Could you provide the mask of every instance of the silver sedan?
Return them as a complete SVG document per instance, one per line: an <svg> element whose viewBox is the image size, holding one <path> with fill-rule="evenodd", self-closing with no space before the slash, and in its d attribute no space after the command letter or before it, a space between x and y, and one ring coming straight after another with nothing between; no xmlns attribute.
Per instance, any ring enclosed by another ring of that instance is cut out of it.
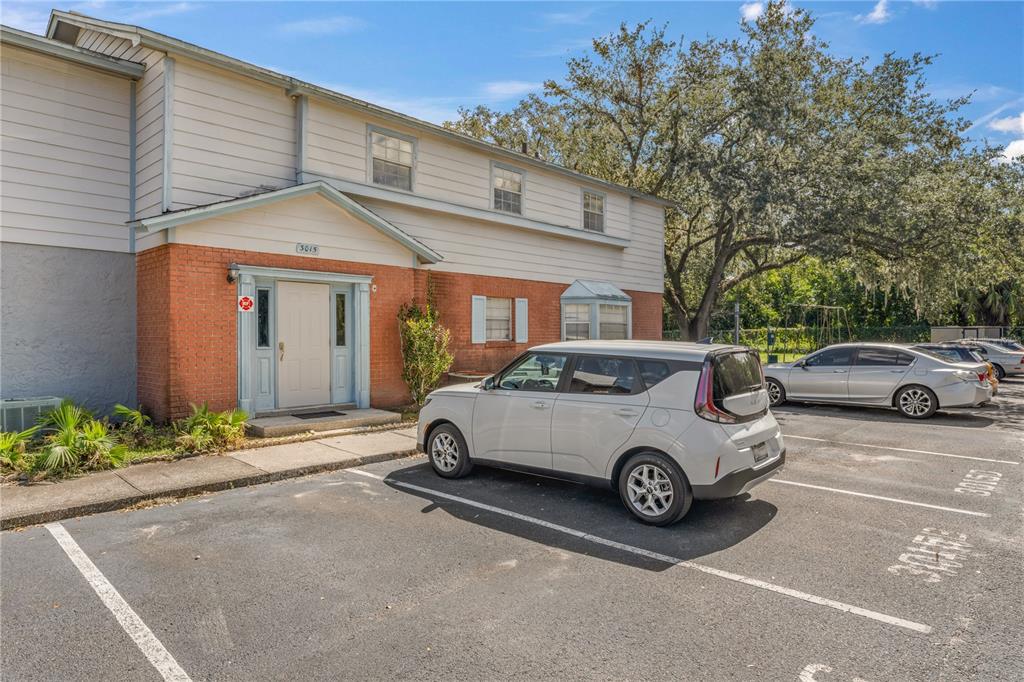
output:
<svg viewBox="0 0 1024 682"><path fill-rule="evenodd" d="M764 371L771 405L776 406L786 401L846 404L895 408L906 417L918 419L930 417L938 408L972 407L992 399L992 390L987 378L987 367L980 363L955 362L929 352L892 344L863 343L832 345L794 362L766 365Z"/></svg>

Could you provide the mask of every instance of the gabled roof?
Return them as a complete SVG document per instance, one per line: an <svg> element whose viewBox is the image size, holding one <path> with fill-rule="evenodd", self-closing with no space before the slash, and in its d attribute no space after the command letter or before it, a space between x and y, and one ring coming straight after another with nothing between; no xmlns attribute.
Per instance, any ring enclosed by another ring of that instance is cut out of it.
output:
<svg viewBox="0 0 1024 682"><path fill-rule="evenodd" d="M126 77L136 80L142 77L145 67L141 64L104 55L56 40L40 36L7 26L0 26L0 43L12 45L36 52L49 55L108 73Z"/></svg>
<svg viewBox="0 0 1024 682"><path fill-rule="evenodd" d="M593 280L575 280L561 296L561 300L595 299L613 301L631 301L631 297L613 284L609 282Z"/></svg>
<svg viewBox="0 0 1024 682"><path fill-rule="evenodd" d="M147 29L133 25L96 19L76 12L52 10L47 31L47 37L73 41L78 29L68 32L68 26L106 32L129 40L135 45L141 44L159 50L188 57L215 66L233 71L284 88L291 95L309 95L356 109L392 122L425 131L463 145L473 147L522 165L536 167L594 186L603 187L665 206L674 205L671 201L577 172L556 164L504 148L452 130L289 76Z"/></svg>
<svg viewBox="0 0 1024 682"><path fill-rule="evenodd" d="M427 263L436 263L444 260L442 256L394 225L323 181L317 181L210 204L165 213L149 218L140 219L131 224L144 233L153 233L173 227L299 197L316 194L330 201L401 244L416 254L421 261Z"/></svg>

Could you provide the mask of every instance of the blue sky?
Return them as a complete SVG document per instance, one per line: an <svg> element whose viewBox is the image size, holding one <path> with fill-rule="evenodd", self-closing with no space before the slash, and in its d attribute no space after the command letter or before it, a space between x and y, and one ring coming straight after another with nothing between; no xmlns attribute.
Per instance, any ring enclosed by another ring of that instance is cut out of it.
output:
<svg viewBox="0 0 1024 682"><path fill-rule="evenodd" d="M134 23L437 123L454 116L458 107L480 104L507 109L547 78L560 78L566 57L586 52L591 37L613 31L621 21L668 23L670 35L692 38L736 36L741 16L754 17L763 5L757 2L635 2L623 3L403 2L114 2L101 0L60 4L4 0L0 12L4 24L43 33L51 5L111 20ZM927 76L934 95L944 98L975 92L973 100L962 112L975 123L970 135L1008 148L1008 154L1024 154L1024 2L947 2L939 0L846 2L790 2L813 13L818 19L815 31L837 54L878 59L889 50L905 56L916 51L940 55Z"/></svg>

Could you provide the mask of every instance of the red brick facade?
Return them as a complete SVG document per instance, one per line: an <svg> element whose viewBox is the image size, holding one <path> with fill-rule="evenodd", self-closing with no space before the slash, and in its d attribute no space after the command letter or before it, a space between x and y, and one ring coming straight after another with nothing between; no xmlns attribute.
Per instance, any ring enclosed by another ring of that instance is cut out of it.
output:
<svg viewBox="0 0 1024 682"><path fill-rule="evenodd" d="M372 406L389 407L406 403L409 394L401 378L401 358L397 315L402 303L425 301L428 288L445 325L451 329L455 369L495 370L528 346L560 340L560 295L568 285L503 278L429 271L417 269L179 244L169 244L139 253L137 262L138 348L138 393L140 403L158 420L181 417L189 412L189 403L208 402L213 410L233 408L237 401L237 340L236 285L226 281L228 264L235 262L248 265L370 275L377 290L370 293L370 398ZM529 299L529 344L509 342L471 343L471 297L475 295ZM662 338L662 305L659 293L629 292L633 299L633 338Z"/></svg>

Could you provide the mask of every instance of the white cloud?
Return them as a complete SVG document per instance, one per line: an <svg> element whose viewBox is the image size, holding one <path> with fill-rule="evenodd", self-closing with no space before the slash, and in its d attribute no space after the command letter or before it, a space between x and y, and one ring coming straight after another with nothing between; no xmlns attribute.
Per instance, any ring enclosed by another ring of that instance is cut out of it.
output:
<svg viewBox="0 0 1024 682"><path fill-rule="evenodd" d="M761 2L748 2L740 6L740 13L743 21L752 22L756 20L764 11L764 4Z"/></svg>
<svg viewBox="0 0 1024 682"><path fill-rule="evenodd" d="M892 16L889 10L889 0L878 0L871 12L866 15L858 15L857 20L862 23L871 24L882 24L888 22Z"/></svg>
<svg viewBox="0 0 1024 682"><path fill-rule="evenodd" d="M1003 163L1007 163L1016 158L1024 157L1024 139L1019 139L1011 142L1005 147L999 161Z"/></svg>
<svg viewBox="0 0 1024 682"><path fill-rule="evenodd" d="M362 29L367 25L363 20L355 17L341 15L337 16L295 21L286 23L281 26L282 31L293 34L315 35L348 34Z"/></svg>
<svg viewBox="0 0 1024 682"><path fill-rule="evenodd" d="M597 7L584 7L574 11L544 13L540 16L544 22L551 25L577 25L586 23L595 12Z"/></svg>
<svg viewBox="0 0 1024 682"><path fill-rule="evenodd" d="M1024 134L1024 111L1020 115L996 119L989 122L988 127L993 130L1000 132L1011 133L1019 133Z"/></svg>
<svg viewBox="0 0 1024 682"><path fill-rule="evenodd" d="M975 119L966 132L969 132L983 125L987 124L1000 114L1007 110L1017 106L1019 104L1024 103L1024 96L1006 102L985 114Z"/></svg>
<svg viewBox="0 0 1024 682"><path fill-rule="evenodd" d="M482 89L484 94L498 100L508 99L522 96L534 91L542 89L543 83L514 80L508 80L506 81L496 81L485 83Z"/></svg>

